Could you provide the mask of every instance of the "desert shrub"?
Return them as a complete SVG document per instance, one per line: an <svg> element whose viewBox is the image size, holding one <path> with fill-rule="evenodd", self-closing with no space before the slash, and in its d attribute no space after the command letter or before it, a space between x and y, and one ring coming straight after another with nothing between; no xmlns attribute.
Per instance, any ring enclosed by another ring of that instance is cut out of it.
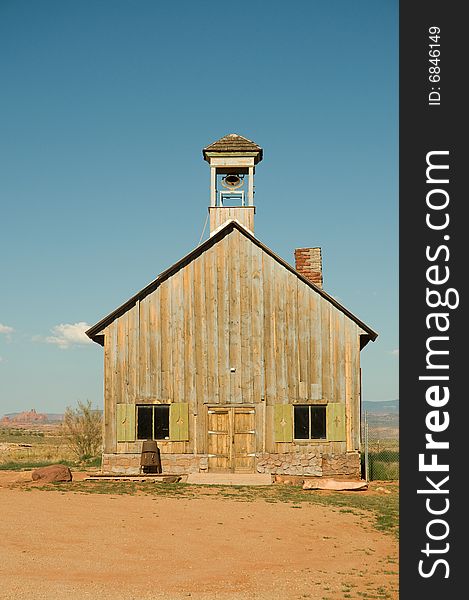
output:
<svg viewBox="0 0 469 600"><path fill-rule="evenodd" d="M64 435L70 448L79 460L83 461L97 456L101 449L102 443L102 416L100 411L93 409L90 400L84 402L78 401L77 408L67 407L64 416L63 427Z"/></svg>

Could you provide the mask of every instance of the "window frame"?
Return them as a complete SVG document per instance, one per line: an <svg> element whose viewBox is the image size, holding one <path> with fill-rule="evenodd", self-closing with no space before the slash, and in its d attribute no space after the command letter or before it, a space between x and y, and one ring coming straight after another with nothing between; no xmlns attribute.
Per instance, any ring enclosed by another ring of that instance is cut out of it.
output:
<svg viewBox="0 0 469 600"><path fill-rule="evenodd" d="M293 441L306 443L311 442L315 442L319 443L328 441L328 426L327 405L323 403L314 403L302 404L298 403L293 405ZM309 437L305 438L297 438L295 435L295 412L297 407L308 407L308 433ZM324 411L324 437L311 437L312 431L312 408L322 408Z"/></svg>
<svg viewBox="0 0 469 600"><path fill-rule="evenodd" d="M135 440L138 441L148 440L149 439L157 441L170 441L170 417L171 403L138 403L134 406L136 406L135 433ZM139 437L138 422L139 424L139 409L142 408L151 408L152 420L151 429L152 427L152 438L144 437ZM166 416L167 414L167 436L159 438L155 437L155 431L156 415L158 407L167 407Z"/></svg>

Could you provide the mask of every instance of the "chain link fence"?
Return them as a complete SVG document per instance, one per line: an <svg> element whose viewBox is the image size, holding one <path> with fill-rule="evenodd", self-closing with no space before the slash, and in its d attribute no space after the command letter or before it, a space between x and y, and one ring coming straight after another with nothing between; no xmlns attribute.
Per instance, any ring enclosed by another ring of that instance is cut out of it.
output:
<svg viewBox="0 0 469 600"><path fill-rule="evenodd" d="M399 477L399 430L394 421L386 421L385 416L372 415L368 412L364 412L362 422L362 472L363 476L367 481L380 480L397 480Z"/></svg>

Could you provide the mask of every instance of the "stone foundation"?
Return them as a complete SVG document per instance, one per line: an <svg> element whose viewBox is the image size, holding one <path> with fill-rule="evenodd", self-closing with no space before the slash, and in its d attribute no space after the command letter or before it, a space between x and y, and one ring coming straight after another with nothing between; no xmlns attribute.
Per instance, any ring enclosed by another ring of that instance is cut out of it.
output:
<svg viewBox="0 0 469 600"><path fill-rule="evenodd" d="M360 479L360 454L357 452L351 452L344 454L337 455L331 454L324 454L320 449L316 450L309 448L306 452L287 453L283 454L269 453L258 453L257 472L262 473L270 473L274 475L311 476L320 476L336 478L343 478Z"/></svg>
<svg viewBox="0 0 469 600"><path fill-rule="evenodd" d="M342 478L361 479L361 475L360 452L348 452L348 453L337 455L324 455L322 467L323 469L323 476L338 479Z"/></svg>
<svg viewBox="0 0 469 600"><path fill-rule="evenodd" d="M338 479L343 478L360 479L360 455L357 451L339 455L329 454L324 454L318 449L308 448L307 451L292 453L257 453L256 469L257 473L269 473L273 475L310 476L324 476ZM163 473L174 474L182 474L208 472L208 459L207 455L179 454L161 454L162 467ZM140 454L103 454L102 473L115 474L137 475L140 471Z"/></svg>
<svg viewBox="0 0 469 600"><path fill-rule="evenodd" d="M162 473L175 474L200 473L207 470L207 458L202 456L195 456L192 454L165 454L161 453ZM117 454L104 454L102 464L102 473L113 474L138 475L140 472L140 466L141 454L126 454L121 453Z"/></svg>
<svg viewBox="0 0 469 600"><path fill-rule="evenodd" d="M295 475L307 475L322 476L323 472L322 465L322 456L320 451L311 450L304 453L259 453L257 463L257 472L260 473Z"/></svg>

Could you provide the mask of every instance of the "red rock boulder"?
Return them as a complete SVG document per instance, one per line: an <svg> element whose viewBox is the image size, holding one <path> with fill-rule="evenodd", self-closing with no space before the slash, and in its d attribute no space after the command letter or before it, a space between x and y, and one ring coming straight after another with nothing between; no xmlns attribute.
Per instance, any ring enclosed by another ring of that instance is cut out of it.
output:
<svg viewBox="0 0 469 600"><path fill-rule="evenodd" d="M70 470L67 466L61 464L57 464L36 469L32 473L32 479L35 481L40 481L45 483L54 482L68 482L72 481L72 474Z"/></svg>

